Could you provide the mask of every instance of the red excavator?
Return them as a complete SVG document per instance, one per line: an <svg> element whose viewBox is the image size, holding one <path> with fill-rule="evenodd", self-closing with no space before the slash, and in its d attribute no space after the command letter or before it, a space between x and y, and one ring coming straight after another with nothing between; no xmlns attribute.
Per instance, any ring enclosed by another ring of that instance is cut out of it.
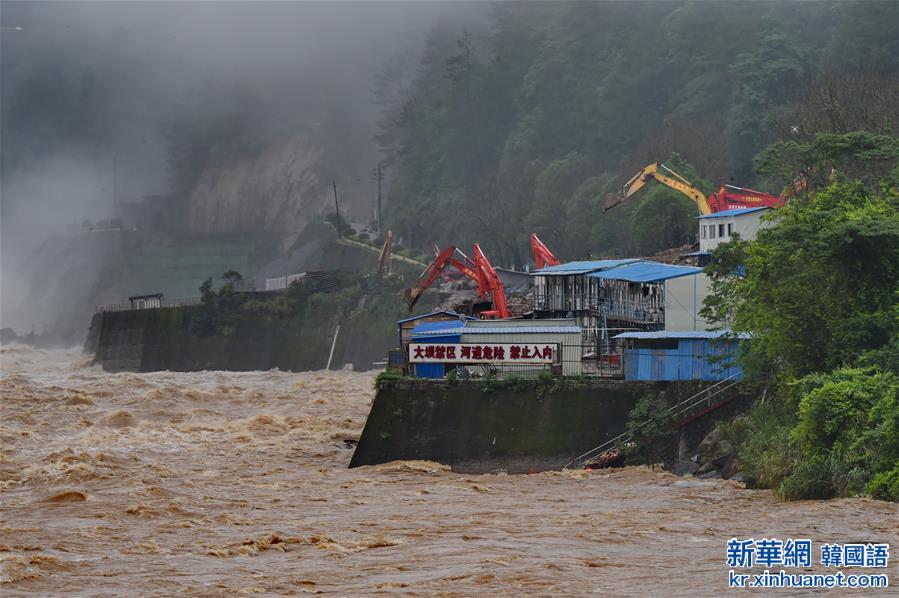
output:
<svg viewBox="0 0 899 598"><path fill-rule="evenodd" d="M717 191L706 198L705 194L690 182L662 163L653 163L644 168L627 181L618 194L611 194L606 198L604 210L607 210L627 200L644 186L648 182L654 179L682 193L695 203L702 215L706 215L733 209L756 207L780 207L787 201L787 196L775 196L750 189L724 184Z"/></svg>
<svg viewBox="0 0 899 598"><path fill-rule="evenodd" d="M473 247L473 259L466 256L454 246L444 248L418 278L416 286L406 291L406 301L411 311L421 294L435 282L447 268L451 266L477 283L478 287L478 293L482 301L486 300L488 292L492 295L494 309L480 313L482 319L508 318L510 314L507 305L504 287L498 275L476 242Z"/></svg>
<svg viewBox="0 0 899 598"><path fill-rule="evenodd" d="M553 254L544 243L542 243L535 233L532 233L530 240L535 266L538 270L548 266L555 266L560 264L560 262Z"/></svg>

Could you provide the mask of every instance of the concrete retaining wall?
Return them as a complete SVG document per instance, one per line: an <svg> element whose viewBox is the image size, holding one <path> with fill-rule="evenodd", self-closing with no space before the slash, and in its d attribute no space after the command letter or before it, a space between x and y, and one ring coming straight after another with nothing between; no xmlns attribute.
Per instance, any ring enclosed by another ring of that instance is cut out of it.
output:
<svg viewBox="0 0 899 598"><path fill-rule="evenodd" d="M350 466L370 465L396 460L428 460L450 465L455 471L476 473L503 470L513 473L561 468L571 459L624 432L629 412L644 394L661 394L669 405L696 393L703 386L696 383L632 383L592 380L547 389L536 385L486 392L481 384L474 382L443 383L424 381L400 381L378 391Z"/></svg>

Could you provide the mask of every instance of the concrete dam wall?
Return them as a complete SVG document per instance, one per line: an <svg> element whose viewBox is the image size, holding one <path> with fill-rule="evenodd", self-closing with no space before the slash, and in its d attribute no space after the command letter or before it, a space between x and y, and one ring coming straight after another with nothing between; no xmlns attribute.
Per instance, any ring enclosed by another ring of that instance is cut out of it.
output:
<svg viewBox="0 0 899 598"><path fill-rule="evenodd" d="M488 387L476 382L435 383L428 381L399 381L382 387L377 393L350 466L372 465L397 460L428 460L450 465L456 472L477 473L503 470L511 474L561 468L573 458L625 432L630 409L646 394L662 395L670 405L704 388L700 383L627 383L619 381L587 380L556 385L549 388L525 384L520 388L486 391ZM673 461L678 446L673 440L671 450ZM707 430L708 419L695 422Z"/></svg>
<svg viewBox="0 0 899 598"><path fill-rule="evenodd" d="M96 362L109 371L181 371L224 370L241 371L278 369L292 371L325 369L337 321L332 313L295 320L249 315L242 316L228 333L203 337L193 333L189 321L192 313L200 308L192 306L104 313L95 315L85 348L94 352ZM385 358L394 341L391 333L392 319L384 323L387 333L372 334L370 329L378 324L368 319L350 318L342 322L331 367L338 370L350 364L356 370L372 369L374 362Z"/></svg>

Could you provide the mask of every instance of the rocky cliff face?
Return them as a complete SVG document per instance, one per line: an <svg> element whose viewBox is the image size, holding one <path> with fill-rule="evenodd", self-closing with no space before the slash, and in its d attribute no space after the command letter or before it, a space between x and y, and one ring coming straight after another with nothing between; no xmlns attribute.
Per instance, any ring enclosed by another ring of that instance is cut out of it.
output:
<svg viewBox="0 0 899 598"><path fill-rule="evenodd" d="M213 234L247 232L284 232L299 231L331 200L327 183L323 184L320 179L324 150L310 137L298 134L270 146L255 157L224 165L207 168L201 175L189 201L189 232L197 234Z"/></svg>

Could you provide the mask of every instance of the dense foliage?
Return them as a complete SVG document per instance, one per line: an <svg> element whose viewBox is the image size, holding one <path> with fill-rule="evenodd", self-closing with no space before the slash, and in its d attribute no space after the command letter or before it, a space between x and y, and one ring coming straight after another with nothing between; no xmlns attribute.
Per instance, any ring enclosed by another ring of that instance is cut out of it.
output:
<svg viewBox="0 0 899 598"><path fill-rule="evenodd" d="M680 154L677 171L707 190L725 181L778 193L787 185L786 172L771 165L756 177L751 157L772 142L784 142L765 162L779 164L795 154L823 149L809 146L817 133L866 130L876 134L888 133L899 107L895 94L899 35L897 3L833 2L803 3L597 2L593 3L498 3L488 34L435 28L429 38L413 81L386 69L375 89L379 98L393 98L384 108L379 139L392 177L386 218L405 245L424 249L447 242L465 246L478 239L496 262L522 265L527 259L527 235L536 231L562 258L577 259L592 254L645 254L677 244L693 232L695 207L677 193L657 185L641 193L641 199L603 213L601 199L644 165ZM816 184L826 173L813 173Z"/></svg>
<svg viewBox="0 0 899 598"><path fill-rule="evenodd" d="M217 335L228 337L234 335L238 327L262 318L281 321L285 326L310 320L314 322L322 318L350 324L357 335L377 339L391 338L395 333L395 321L408 315L399 297L410 282L402 272L384 278L377 275L335 271L330 273L332 289L322 290L317 282L301 279L293 283L282 293L263 293L241 290L242 277L238 272L230 271L222 275L224 284L216 290L210 278L200 286L201 305L191 312L188 323L191 333L201 338ZM434 297L427 296L418 303L426 309L433 305Z"/></svg>
<svg viewBox="0 0 899 598"><path fill-rule="evenodd" d="M749 483L775 488L784 498L817 498L866 492L883 499L899 500L899 334L899 191L897 185L899 146L895 137L856 133L819 135L812 143L774 146L761 154L759 163L779 163L789 171L788 155L813 173L828 173L817 192L798 198L769 217L770 226L760 231L755 241L730 243L718 248L707 271L713 278L714 295L706 302L705 315L722 326L753 335L743 348L742 362L749 375L774 381L776 396L770 403L758 406L749 418L739 423L740 453ZM862 178L851 179L835 168L839 164L846 172L857 163ZM865 183L876 170L886 173L881 181Z"/></svg>

